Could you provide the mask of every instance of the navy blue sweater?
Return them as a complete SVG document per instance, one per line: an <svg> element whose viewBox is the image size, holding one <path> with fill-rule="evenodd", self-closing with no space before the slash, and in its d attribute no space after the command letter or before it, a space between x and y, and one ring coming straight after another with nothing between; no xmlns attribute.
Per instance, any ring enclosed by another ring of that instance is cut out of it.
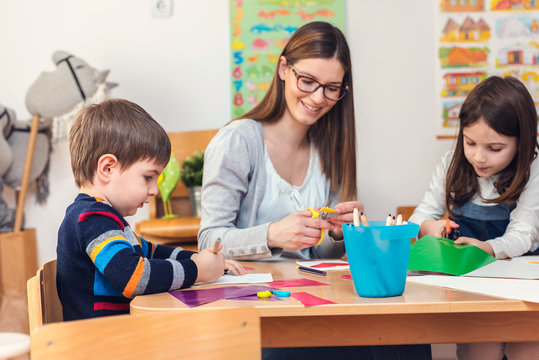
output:
<svg viewBox="0 0 539 360"><path fill-rule="evenodd" d="M196 265L190 258L193 252L148 242L134 233L125 220L115 209L101 199L95 198L81 193L67 209L65 217L59 229L57 251L57 284L58 294L63 307L63 316L65 321L103 316L129 313L129 300L137 295L163 292L191 286L196 280L198 273Z"/></svg>

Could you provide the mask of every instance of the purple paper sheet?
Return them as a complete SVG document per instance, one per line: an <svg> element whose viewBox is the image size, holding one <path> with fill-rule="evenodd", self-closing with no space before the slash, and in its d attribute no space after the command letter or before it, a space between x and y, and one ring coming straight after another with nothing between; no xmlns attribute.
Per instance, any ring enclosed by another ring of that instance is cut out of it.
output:
<svg viewBox="0 0 539 360"><path fill-rule="evenodd" d="M170 294L190 307L194 307L222 299L230 299L239 298L252 295L256 295L257 292L262 291L271 290L271 288L264 286L246 286L242 287L238 286L229 286L225 287L222 287L210 289L192 290L186 290L170 292Z"/></svg>

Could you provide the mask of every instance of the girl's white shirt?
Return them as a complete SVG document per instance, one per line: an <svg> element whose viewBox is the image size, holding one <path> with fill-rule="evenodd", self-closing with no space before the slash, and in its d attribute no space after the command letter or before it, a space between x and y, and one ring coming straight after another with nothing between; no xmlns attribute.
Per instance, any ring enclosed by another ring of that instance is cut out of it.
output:
<svg viewBox="0 0 539 360"><path fill-rule="evenodd" d="M502 236L487 241L493 248L496 258L500 259L516 257L539 248L539 162L536 158L532 163L530 170L530 177L519 199L516 204L516 208L511 212L509 225ZM424 220L438 220L446 213L447 209L445 203L445 180L447 171L453 155L453 151L449 151L444 155L434 171L429 187L420 203L408 221L421 225ZM476 204L484 206L495 205L491 203L486 203L482 200L492 199L499 196L494 184L496 177L478 178L481 194L477 193L471 201Z"/></svg>

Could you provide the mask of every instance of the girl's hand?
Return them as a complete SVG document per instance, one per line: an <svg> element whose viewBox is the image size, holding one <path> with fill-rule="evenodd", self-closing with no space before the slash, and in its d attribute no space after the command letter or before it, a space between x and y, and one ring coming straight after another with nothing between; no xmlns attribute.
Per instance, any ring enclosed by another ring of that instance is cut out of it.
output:
<svg viewBox="0 0 539 360"><path fill-rule="evenodd" d="M481 249L489 254L493 256L495 256L492 246L487 242L468 237L459 237L458 239L453 242L456 244L466 244L473 245Z"/></svg>
<svg viewBox="0 0 539 360"><path fill-rule="evenodd" d="M235 275L245 275L246 271L242 265L238 262L234 260L226 259L225 260L225 271L229 271L227 272L232 273Z"/></svg>
<svg viewBox="0 0 539 360"><path fill-rule="evenodd" d="M353 214L354 208L358 208L359 211L362 212L364 208L363 204L357 201L349 201L340 203L335 206L335 210L337 211L338 215L330 218L328 220L333 226L332 230L336 238L342 238L343 234L342 229L342 224L348 223L353 221Z"/></svg>
<svg viewBox="0 0 539 360"><path fill-rule="evenodd" d="M311 218L312 214L310 210L301 210L293 213L278 222L270 223L268 231L268 246L271 248L281 248L287 250L298 250L314 246L320 239L322 229L330 230L334 228L332 224L319 218Z"/></svg>
<svg viewBox="0 0 539 360"><path fill-rule="evenodd" d="M426 220L421 224L419 234L419 238L424 237L422 236L430 235L438 237L443 237L444 232L446 223L445 219L441 220ZM451 229L455 229L459 227L459 225L451 220L449 222Z"/></svg>

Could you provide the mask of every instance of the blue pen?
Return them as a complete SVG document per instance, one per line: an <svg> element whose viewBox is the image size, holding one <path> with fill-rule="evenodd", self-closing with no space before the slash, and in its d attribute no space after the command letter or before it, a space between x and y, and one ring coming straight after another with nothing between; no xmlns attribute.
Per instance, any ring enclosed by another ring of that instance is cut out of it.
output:
<svg viewBox="0 0 539 360"><path fill-rule="evenodd" d="M326 271L316 269L307 267L300 266L296 266L296 268L297 270L313 274L318 275L324 276L327 274Z"/></svg>

